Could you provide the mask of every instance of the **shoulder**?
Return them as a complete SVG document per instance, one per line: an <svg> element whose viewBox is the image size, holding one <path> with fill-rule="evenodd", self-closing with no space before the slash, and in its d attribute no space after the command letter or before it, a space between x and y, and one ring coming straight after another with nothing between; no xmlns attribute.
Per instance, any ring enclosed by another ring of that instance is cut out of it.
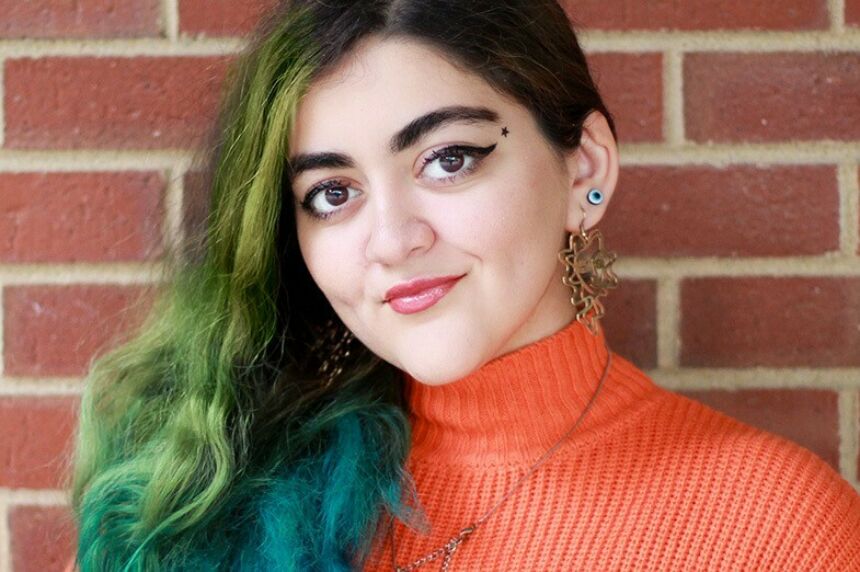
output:
<svg viewBox="0 0 860 572"><path fill-rule="evenodd" d="M616 501L624 503L626 513L645 515L650 528L668 535L662 540L680 549L682 545L701 562L718 563L721 569L846 571L860 569L860 493L829 464L810 450L789 439L751 425L686 396L645 380L651 378L644 372L619 359L618 386L636 395L637 401L628 404L627 416L590 454L589 462L604 468L619 485L612 490Z"/></svg>
<svg viewBox="0 0 860 572"><path fill-rule="evenodd" d="M661 434L668 459L692 468L684 474L698 490L706 491L698 495L700 509L718 514L722 524L735 530L729 531L746 544L743 557L753 569L783 569L836 571L860 570L860 494L836 469L810 450L791 440L740 421L690 398L668 390L655 414L663 417Z"/></svg>

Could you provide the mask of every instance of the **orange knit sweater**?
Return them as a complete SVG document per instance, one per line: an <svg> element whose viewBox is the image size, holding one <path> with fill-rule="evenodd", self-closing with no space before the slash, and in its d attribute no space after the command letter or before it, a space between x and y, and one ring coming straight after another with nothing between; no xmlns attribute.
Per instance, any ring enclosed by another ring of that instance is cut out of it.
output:
<svg viewBox="0 0 860 572"><path fill-rule="evenodd" d="M493 515L458 547L451 562L451 571L632 571L754 570L842 572L860 570L860 495L833 468L809 450L789 440L746 424L693 400L660 387L633 364L613 352L612 365L597 399L575 433ZM457 382L432 388L405 376L413 426L413 447L406 466L415 478L418 506L424 510L430 528L426 534L395 522L396 565L403 566L444 545L449 538L491 508L523 473L572 425L596 387L607 358L602 331L597 338L575 320L557 333L497 358ZM392 570L390 535L382 530L365 571ZM420 571L439 571L442 558L421 566Z"/></svg>
<svg viewBox="0 0 860 572"><path fill-rule="evenodd" d="M657 386L633 364L613 352L612 365L597 399L576 432L454 553L450 571L734 571L860 571L860 496L829 464L798 444L741 422L690 399ZM402 566L444 545L450 537L492 507L522 474L572 425L596 387L606 359L602 332L596 338L575 321L555 334L500 357L454 383L435 388L405 376L413 426L413 446L408 462L430 529L425 535L395 522L396 563ZM389 534L381 534L365 571L392 570ZM441 558L420 567L421 572L439 570Z"/></svg>

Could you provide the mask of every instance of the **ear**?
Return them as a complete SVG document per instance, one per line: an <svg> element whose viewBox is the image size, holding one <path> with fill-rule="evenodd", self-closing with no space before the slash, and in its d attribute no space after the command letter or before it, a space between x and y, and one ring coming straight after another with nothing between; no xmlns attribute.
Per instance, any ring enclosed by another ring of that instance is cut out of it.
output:
<svg viewBox="0 0 860 572"><path fill-rule="evenodd" d="M593 111L587 117L584 122L580 145L575 151L568 153L565 157L568 173L568 183L569 195L566 227L569 232L578 233L584 210L586 212L583 228L588 229L600 221L606 211L617 182L619 170L619 155L616 143L605 116L600 111ZM600 205L593 205L587 201L588 192L593 188L599 189L605 198Z"/></svg>

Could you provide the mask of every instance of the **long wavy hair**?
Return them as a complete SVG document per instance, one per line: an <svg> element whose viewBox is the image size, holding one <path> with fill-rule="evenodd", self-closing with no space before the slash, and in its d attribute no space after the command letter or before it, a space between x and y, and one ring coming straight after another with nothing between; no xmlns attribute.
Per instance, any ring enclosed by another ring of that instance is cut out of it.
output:
<svg viewBox="0 0 860 572"><path fill-rule="evenodd" d="M422 512L410 506L416 491L404 466L411 442L401 372L358 342L341 373L329 384L320 372L327 347L318 345L331 323L343 326L307 270L298 247L288 157L290 131L301 96L313 82L335 66L366 35L422 41L464 72L474 73L530 110L547 142L558 152L578 148L585 118L596 109L606 117L614 136L615 125L595 86L569 18L554 0L283 0L266 15L230 67L218 117L200 157L206 212L198 229L163 256L164 275L147 291L148 314L125 342L91 362L82 397L69 489L78 536L77 563L81 571L216 570L340 571L362 568L383 522L395 517L409 522Z"/></svg>

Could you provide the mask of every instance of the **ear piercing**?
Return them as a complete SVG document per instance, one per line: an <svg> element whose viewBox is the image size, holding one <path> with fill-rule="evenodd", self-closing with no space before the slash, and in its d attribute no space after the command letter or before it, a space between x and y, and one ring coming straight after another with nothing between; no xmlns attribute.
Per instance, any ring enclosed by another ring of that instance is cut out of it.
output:
<svg viewBox="0 0 860 572"><path fill-rule="evenodd" d="M598 205L602 203L604 199L604 195L599 188L591 188L587 195L587 199L590 204L594 205Z"/></svg>

